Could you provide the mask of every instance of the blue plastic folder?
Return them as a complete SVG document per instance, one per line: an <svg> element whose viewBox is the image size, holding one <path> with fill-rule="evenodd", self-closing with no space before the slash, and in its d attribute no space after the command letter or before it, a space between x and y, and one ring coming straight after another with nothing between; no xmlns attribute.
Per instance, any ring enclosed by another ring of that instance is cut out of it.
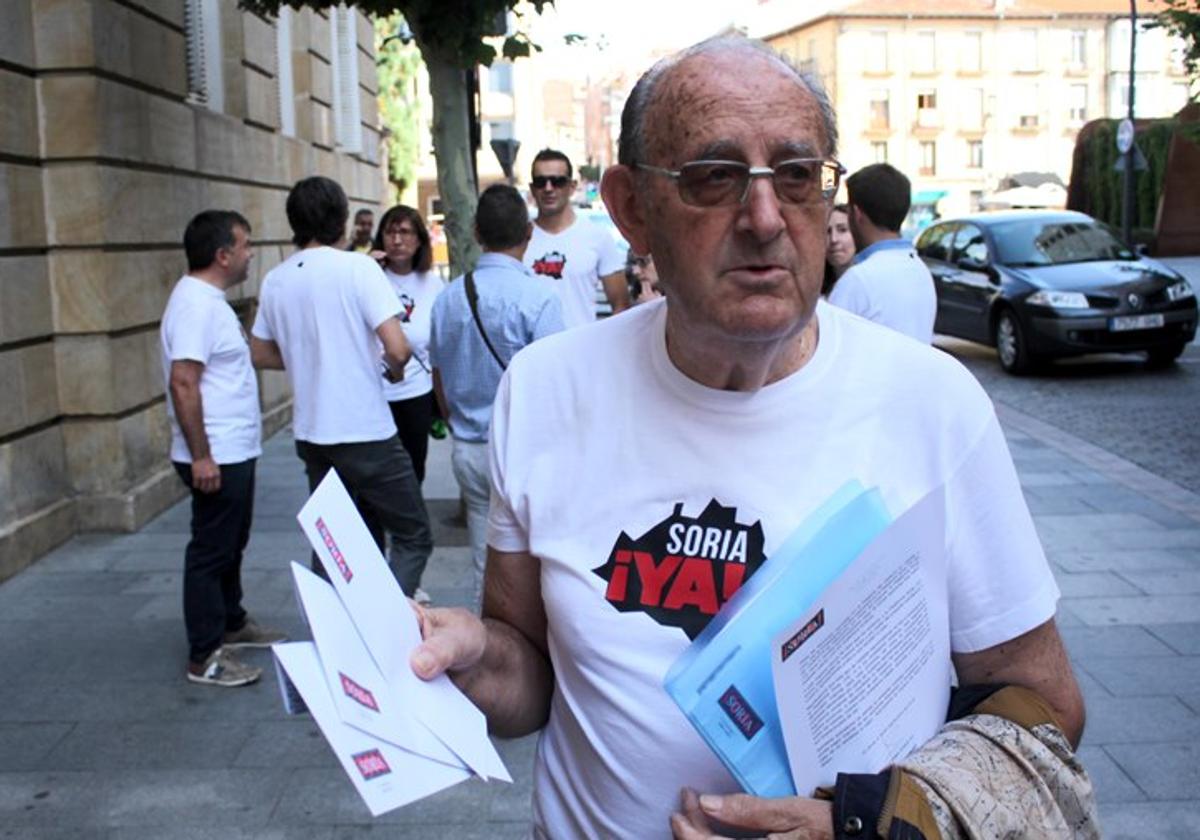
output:
<svg viewBox="0 0 1200 840"><path fill-rule="evenodd" d="M797 528L719 612L667 672L663 686L747 793L765 797L796 795L776 703L770 649L774 636L810 608L819 596L892 521L877 489L865 490L859 482L851 481L841 487Z"/></svg>

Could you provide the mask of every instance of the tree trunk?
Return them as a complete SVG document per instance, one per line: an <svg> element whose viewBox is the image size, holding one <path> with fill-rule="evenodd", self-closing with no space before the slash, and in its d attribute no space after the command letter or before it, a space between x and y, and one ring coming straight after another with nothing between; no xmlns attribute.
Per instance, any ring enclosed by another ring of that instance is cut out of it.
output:
<svg viewBox="0 0 1200 840"><path fill-rule="evenodd" d="M470 137L468 109L474 105L468 101L463 67L426 47L418 37L417 41L429 75L433 112L432 136L437 167L439 193L444 213L444 228L448 241L452 276L457 276L473 266L481 252L474 238L474 217L478 194L471 157L473 153Z"/></svg>

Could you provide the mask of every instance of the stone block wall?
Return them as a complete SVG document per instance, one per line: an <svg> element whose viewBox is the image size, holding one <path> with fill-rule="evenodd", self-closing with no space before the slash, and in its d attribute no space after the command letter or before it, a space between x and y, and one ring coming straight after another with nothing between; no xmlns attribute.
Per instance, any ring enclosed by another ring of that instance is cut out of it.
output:
<svg viewBox="0 0 1200 840"><path fill-rule="evenodd" d="M281 134L275 24L219 1L223 106L219 112L189 100L185 0L4 0L4 26L0 28L0 378L7 395L0 403L0 581L80 530L134 530L184 493L167 459L168 435L158 337L159 320L171 287L186 268L180 240L187 221L202 208L232 208L252 223L255 254L250 280L228 296L249 326L263 274L291 251L283 201L292 182L319 173L342 182L354 206L377 205L382 191L372 27L361 15L358 28L364 150L351 156L338 150L334 143L329 19L310 10L294 13L291 36L296 136ZM260 380L268 434L290 418L290 392L283 374L266 374Z"/></svg>

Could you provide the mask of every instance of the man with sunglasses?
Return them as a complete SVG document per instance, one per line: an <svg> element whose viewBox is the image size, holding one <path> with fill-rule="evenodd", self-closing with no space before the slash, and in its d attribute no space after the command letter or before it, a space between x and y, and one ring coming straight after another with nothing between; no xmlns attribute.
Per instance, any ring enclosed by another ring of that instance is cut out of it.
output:
<svg viewBox="0 0 1200 840"><path fill-rule="evenodd" d="M532 237L523 261L537 274L550 278L561 299L565 326L569 328L595 321L596 286L599 281L615 315L630 306L629 292L624 277L624 252L603 228L579 217L570 203L576 187L571 161L563 152L546 148L537 153L532 164L531 191L538 209Z"/></svg>
<svg viewBox="0 0 1200 840"><path fill-rule="evenodd" d="M860 169L847 179L848 217L857 252L850 266L839 280L828 298L831 303L896 330L924 343L931 343L937 306L933 277L908 240L901 238L900 229L910 207L911 187L908 177L888 163L877 163Z"/></svg>
<svg viewBox="0 0 1200 840"><path fill-rule="evenodd" d="M708 837L718 834L791 837L916 836L964 813L976 836L1016 836L1009 824L989 823L999 812L1025 820L1026 834L1044 835L1085 824L1090 794L1076 764L1062 762L1052 783L1033 782L1013 752L1047 750L1032 732L1051 732L1064 756L1082 729L1082 702L1053 620L1057 595L991 404L974 379L952 358L821 302L827 219L839 179L834 113L819 85L758 43L737 36L708 40L654 66L635 86L623 111L618 166L608 168L602 186L605 203L636 253L652 253L665 297L587 330L568 331L533 344L512 362L500 384L490 429L492 488L483 619L458 610L419 610L425 641L412 655L413 670L425 679L446 671L488 716L493 733L509 737L541 729L534 784L535 837ZM900 766L875 775L839 775L835 802L802 796L767 800L745 795L661 687L667 670L723 604L802 521L851 478L878 488L896 516L936 489L944 493L951 648L961 684L1014 684L958 696L991 701L990 710L920 748L965 795L958 811L946 806L947 785L926 787ZM987 769L969 773L964 757L981 755ZM1008 751L997 746L996 731L1006 732Z"/></svg>

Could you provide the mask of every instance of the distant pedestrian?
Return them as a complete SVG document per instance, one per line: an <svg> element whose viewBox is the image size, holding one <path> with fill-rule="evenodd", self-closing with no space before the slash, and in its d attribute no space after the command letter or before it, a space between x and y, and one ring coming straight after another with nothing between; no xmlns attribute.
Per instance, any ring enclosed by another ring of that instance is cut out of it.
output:
<svg viewBox="0 0 1200 840"><path fill-rule="evenodd" d="M856 249L852 233L849 226L849 210L846 204L835 204L831 210L827 227L826 257L824 277L821 294L827 298L837 281L849 267L856 253Z"/></svg>
<svg viewBox="0 0 1200 840"><path fill-rule="evenodd" d="M235 211L208 210L191 219L183 237L189 272L175 284L162 318L160 336L172 437L170 457L179 475L192 494L191 537L186 549L183 587L184 617L189 644L188 681L228 687L250 684L259 679L262 669L239 662L230 649L238 647L263 647L286 638L283 634L257 626L242 607L241 563L251 530L256 460L261 453L261 421L258 388L245 334L225 297L226 290L246 280L252 256L249 222Z"/></svg>
<svg viewBox="0 0 1200 840"><path fill-rule="evenodd" d="M517 352L535 340L563 329L561 303L549 281L537 276L520 262L532 232L527 209L519 193L508 185L492 185L479 197L474 234L484 250L474 271L454 280L434 304L430 340L435 385L444 416L448 416L453 440L452 468L466 504L474 572L473 603L479 609L486 556L486 536L490 493L488 441L491 412L502 373Z"/></svg>
<svg viewBox="0 0 1200 840"><path fill-rule="evenodd" d="M259 311L252 330L251 349L255 367L287 370L294 392L293 429L297 453L305 465L310 489L315 489L331 467L337 470L382 551L384 531L393 534L392 565L404 593L412 597L433 546L429 522L412 462L400 442L383 390L384 376L400 380L411 353L399 321L400 303L378 264L366 255L340 250L348 213L346 194L336 182L316 175L296 183L288 195L286 211L298 251L267 273L261 286ZM314 571L324 572L314 555Z"/></svg>
<svg viewBox="0 0 1200 840"><path fill-rule="evenodd" d="M829 296L831 303L926 343L931 343L937 304L932 275L916 254L911 242L900 237L900 230L911 204L911 186L908 178L888 163L868 165L847 178L849 227L858 251L849 268L838 281Z"/></svg>
<svg viewBox="0 0 1200 840"><path fill-rule="evenodd" d="M564 322L568 328L596 321L596 286L601 285L615 315L630 306L629 292L624 275L624 255L612 236L599 226L577 215L570 201L577 185L570 160L562 151L543 148L532 160L530 189L538 210L531 240L523 261L537 274L550 278L561 300Z"/></svg>
<svg viewBox="0 0 1200 840"><path fill-rule="evenodd" d="M430 429L434 416L433 382L428 356L430 326L432 307L445 285L440 276L432 270L432 249L430 235L418 211L406 205L395 205L384 214L374 239L371 256L379 261L400 303L399 319L412 354L401 381L384 384L384 392L402 444L410 457L419 484L424 481ZM415 598L420 603L428 603L428 596L419 586L419 574Z"/></svg>
<svg viewBox="0 0 1200 840"><path fill-rule="evenodd" d="M374 216L373 211L367 208L362 208L355 212L351 239L345 250L361 253L369 253L373 246L372 233L374 226Z"/></svg>

